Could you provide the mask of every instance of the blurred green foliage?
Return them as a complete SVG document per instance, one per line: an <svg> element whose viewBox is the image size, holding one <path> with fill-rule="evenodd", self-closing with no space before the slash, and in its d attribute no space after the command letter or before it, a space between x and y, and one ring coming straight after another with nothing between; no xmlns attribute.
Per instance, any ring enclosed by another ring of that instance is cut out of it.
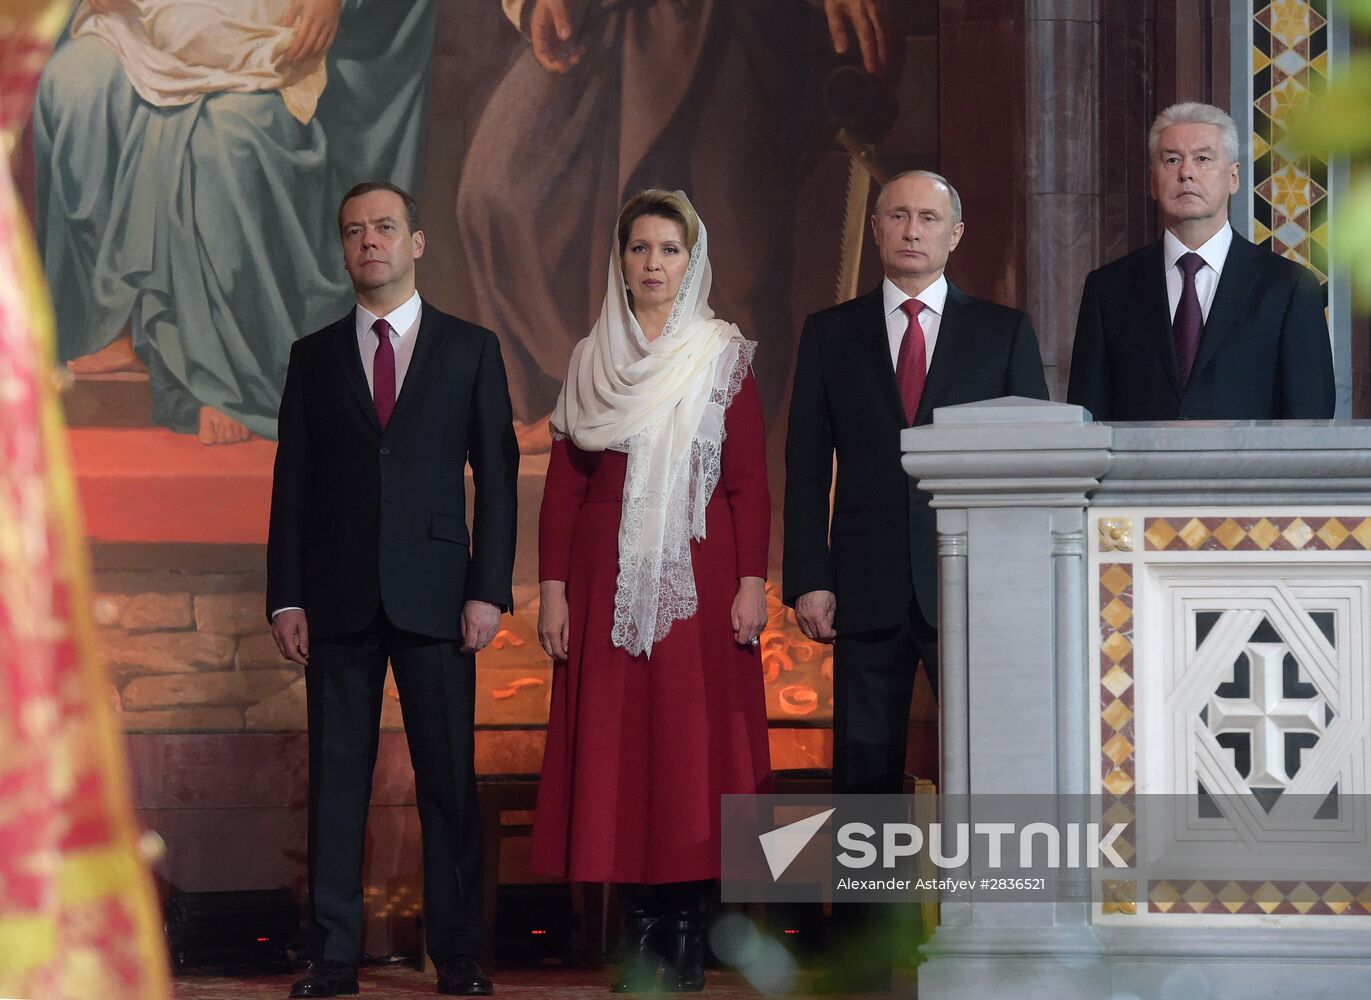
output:
<svg viewBox="0 0 1371 1000"><path fill-rule="evenodd" d="M1288 138L1294 146L1322 157L1348 156L1351 164L1351 182L1346 196L1335 206L1332 233L1332 257L1351 274L1354 293L1363 306L1371 306L1371 51L1355 52L1341 68L1336 69L1326 92L1316 95L1291 123ZM1371 0L1343 0L1337 5L1356 29L1371 31Z"/></svg>

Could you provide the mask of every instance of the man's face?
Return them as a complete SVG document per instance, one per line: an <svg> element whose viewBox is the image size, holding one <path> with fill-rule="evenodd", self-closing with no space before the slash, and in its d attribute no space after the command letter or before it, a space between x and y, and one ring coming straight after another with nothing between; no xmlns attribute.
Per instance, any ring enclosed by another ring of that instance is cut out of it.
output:
<svg viewBox="0 0 1371 1000"><path fill-rule="evenodd" d="M916 175L897 179L886 186L871 221L874 236L886 275L894 281L905 279L924 284L934 282L944 269L949 255L959 242L964 228L961 222L953 223L950 196L945 185L928 177Z"/></svg>
<svg viewBox="0 0 1371 1000"><path fill-rule="evenodd" d="M355 197L344 204L341 214L341 229L345 266L356 291L374 293L389 288L401 289L412 286L416 260L422 256L424 249L423 231L409 233L402 199L392 191L378 190Z"/></svg>
<svg viewBox="0 0 1371 1000"><path fill-rule="evenodd" d="M1215 125L1187 123L1170 126L1162 132L1151 172L1151 194L1158 204L1165 227L1173 228L1182 224L1210 221L1223 222L1228 218L1228 199L1239 187L1239 165L1229 161L1223 148L1221 129Z"/></svg>

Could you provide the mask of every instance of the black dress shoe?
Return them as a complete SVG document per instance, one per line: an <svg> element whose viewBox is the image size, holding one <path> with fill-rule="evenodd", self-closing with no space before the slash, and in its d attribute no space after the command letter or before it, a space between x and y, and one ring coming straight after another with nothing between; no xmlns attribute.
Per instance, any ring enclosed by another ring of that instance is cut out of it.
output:
<svg viewBox="0 0 1371 1000"><path fill-rule="evenodd" d="M469 957L462 957L438 966L437 993L446 995L469 996L490 996L494 993L492 981L485 976L477 962Z"/></svg>
<svg viewBox="0 0 1371 1000"><path fill-rule="evenodd" d="M332 997L354 995L359 994L359 986L355 967L338 962L326 960L312 963L306 975L294 983L289 996L295 998Z"/></svg>

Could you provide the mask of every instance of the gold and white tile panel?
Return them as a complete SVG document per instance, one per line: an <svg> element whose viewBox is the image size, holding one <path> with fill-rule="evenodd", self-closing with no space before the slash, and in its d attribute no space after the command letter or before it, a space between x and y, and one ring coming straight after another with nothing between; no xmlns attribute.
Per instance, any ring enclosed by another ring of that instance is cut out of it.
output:
<svg viewBox="0 0 1371 1000"><path fill-rule="evenodd" d="M1220 798L1227 811L1218 820L1194 815L1169 832L1192 857L1213 858L1213 870L1171 873L1155 868L1149 836L1146 883L1102 879L1106 902L1096 905L1097 921L1232 924L1371 924L1371 882L1339 878L1336 869L1319 879L1252 879L1244 829L1329 794L1366 797L1371 770L1371 505L1330 508L1099 509L1090 511L1089 610L1092 681L1092 786L1107 799L1106 819L1129 820L1132 795L1188 795L1194 801L1200 788ZM1120 851L1130 860L1137 849L1134 829ZM1299 842L1288 848L1318 857L1319 846ZM1290 767L1290 739L1309 745L1295 747L1298 765ZM1354 829L1335 836L1365 836Z"/></svg>

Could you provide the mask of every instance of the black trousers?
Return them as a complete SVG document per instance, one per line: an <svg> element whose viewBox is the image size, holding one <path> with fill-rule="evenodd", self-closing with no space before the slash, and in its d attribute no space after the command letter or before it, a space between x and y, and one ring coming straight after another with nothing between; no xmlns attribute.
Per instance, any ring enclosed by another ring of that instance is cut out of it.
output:
<svg viewBox="0 0 1371 1000"><path fill-rule="evenodd" d="M839 636L835 642L833 787L837 794L900 794L903 790L909 718L916 671L921 659L935 695L937 691L937 633L913 604L907 621L893 628ZM831 950L840 975L855 976L863 989L888 989L901 917L898 907L888 904L834 904ZM835 877L851 873L835 869Z"/></svg>
<svg viewBox="0 0 1371 1000"><path fill-rule="evenodd" d="M917 665L921 659L936 697L937 691L937 633L913 604L907 621L893 628L839 636L836 641L834 670L833 775L835 793L874 793L897 794L902 790L908 735L908 723Z"/></svg>
<svg viewBox="0 0 1371 1000"><path fill-rule="evenodd" d="M306 675L310 762L309 795L309 882L318 957L356 965L361 955L363 923L363 866L365 827L377 750L386 664L389 659L399 692L413 767L423 844L426 945L435 964L480 954L482 930L482 841L474 767L475 657L461 652L460 643L408 633L395 628L382 612L365 632L312 643Z"/></svg>

